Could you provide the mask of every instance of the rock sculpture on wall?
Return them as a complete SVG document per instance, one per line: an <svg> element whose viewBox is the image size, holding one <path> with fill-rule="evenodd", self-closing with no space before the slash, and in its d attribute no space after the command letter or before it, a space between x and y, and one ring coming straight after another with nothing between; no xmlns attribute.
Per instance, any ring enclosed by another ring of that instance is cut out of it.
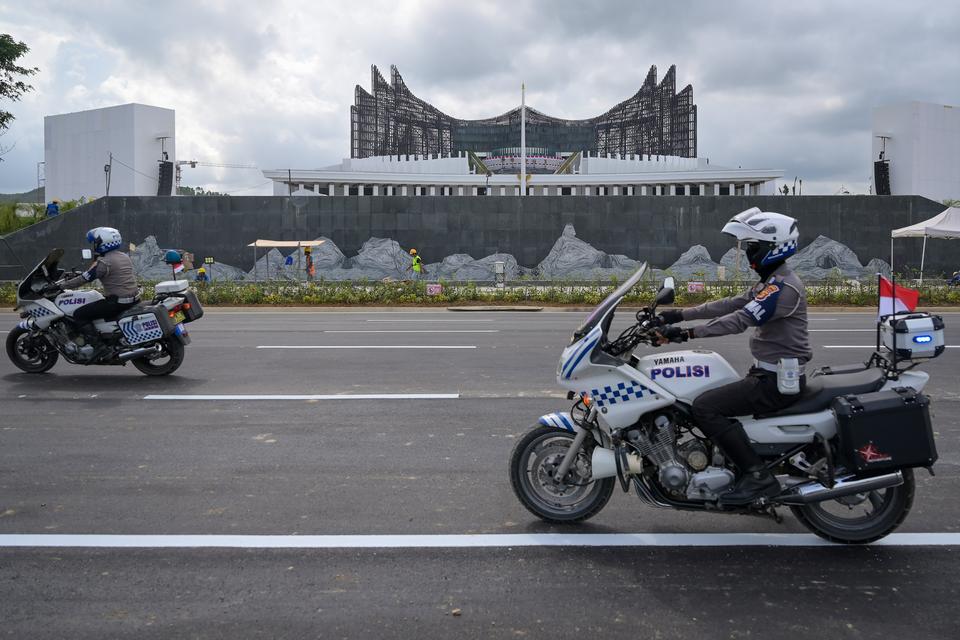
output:
<svg viewBox="0 0 960 640"><path fill-rule="evenodd" d="M812 279L821 279L839 274L848 278L858 278L862 275L864 268L856 254L846 246L827 237L820 235L811 243L805 246L794 256L788 259L788 263L795 272L802 277Z"/></svg>
<svg viewBox="0 0 960 640"><path fill-rule="evenodd" d="M639 268L640 262L623 255L607 254L576 237L574 226L568 223L545 259L532 270L519 265L513 255L499 253L476 259L467 254L454 254L425 265L426 279L433 280L490 282L495 279L494 262L503 261L508 282L526 276L541 280L571 279L599 281L625 277ZM371 238L364 243L356 256L347 257L331 239L321 237L325 242L311 250L316 273L313 280L356 281L404 280L412 277L409 254L393 239ZM874 258L864 267L854 252L844 245L820 235L789 260L789 264L803 279L816 280L838 275L847 278L869 278L880 272L889 275L891 267L881 259ZM258 257L256 268L246 271L224 264L206 265L213 281L244 279L306 281L306 262L303 248L298 249L287 256L275 248ZM683 280L697 278L716 279L718 266L724 266L727 280L738 277L736 263L737 249L731 246L717 264L704 246L696 245L687 250L667 269L652 268L651 277L658 278L668 273ZM148 236L131 254L138 278L144 281L168 280L172 277L171 268L163 262L164 251L154 236ZM739 251L739 278L754 278L743 251ZM183 275L193 280L196 272L190 271Z"/></svg>
<svg viewBox="0 0 960 640"><path fill-rule="evenodd" d="M576 237L576 232L573 224L567 224L546 258L533 270L538 278L547 280L568 278L583 279L607 279L611 277L627 275L639 268L640 263L622 255L610 255L596 249L584 241Z"/></svg>
<svg viewBox="0 0 960 640"><path fill-rule="evenodd" d="M712 260L708 250L703 245L695 245L682 254L679 259L670 266L666 271L673 275L682 279L701 278L713 280L717 278L717 269L719 265Z"/></svg>

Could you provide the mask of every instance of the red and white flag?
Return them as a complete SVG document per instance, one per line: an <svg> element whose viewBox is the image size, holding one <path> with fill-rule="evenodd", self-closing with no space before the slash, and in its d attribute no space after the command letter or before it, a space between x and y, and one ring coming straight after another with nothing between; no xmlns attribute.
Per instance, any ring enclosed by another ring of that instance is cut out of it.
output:
<svg viewBox="0 0 960 640"><path fill-rule="evenodd" d="M896 285L886 278L881 275L879 285L879 317L890 315L903 312L911 312L915 310L918 304L919 298L919 291Z"/></svg>
<svg viewBox="0 0 960 640"><path fill-rule="evenodd" d="M183 271L185 267L184 266L182 262L179 262L172 265L172 266L174 273L179 273Z"/></svg>

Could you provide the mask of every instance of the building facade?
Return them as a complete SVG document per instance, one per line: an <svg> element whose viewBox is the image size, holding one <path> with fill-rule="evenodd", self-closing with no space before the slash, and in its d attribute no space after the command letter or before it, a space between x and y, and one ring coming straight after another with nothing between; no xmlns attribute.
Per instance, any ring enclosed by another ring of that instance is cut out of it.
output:
<svg viewBox="0 0 960 640"><path fill-rule="evenodd" d="M171 109L132 103L104 108L44 117L45 192L47 200L69 200L104 196L107 192L107 180L109 176L109 195L127 196L172 195L172 164L168 165L171 179L164 184L166 192L161 191L161 161L175 162L175 112Z"/></svg>
<svg viewBox="0 0 960 640"><path fill-rule="evenodd" d="M890 195L919 195L938 201L960 198L960 107L918 102L909 102L874 108L872 115L873 142L872 149L874 162L885 161L888 167ZM875 184L875 192L880 193L879 184Z"/></svg>
<svg viewBox="0 0 960 640"><path fill-rule="evenodd" d="M372 66L371 93L356 85L355 103L351 108L351 159L379 156L453 156L470 152L496 156L496 150L514 148L520 139L521 110L520 106L499 116L480 120L465 120L450 116L413 94L407 87L395 66L391 66L391 82L387 84L377 67ZM580 151L596 155L662 155L694 158L697 154L697 110L693 100L693 87L688 85L678 93L676 89L676 68L672 65L663 80L658 83L656 66L651 66L645 81L636 94L599 116L583 120L569 120L552 117L530 108L526 109L527 147L540 150L542 155L553 156L566 152Z"/></svg>

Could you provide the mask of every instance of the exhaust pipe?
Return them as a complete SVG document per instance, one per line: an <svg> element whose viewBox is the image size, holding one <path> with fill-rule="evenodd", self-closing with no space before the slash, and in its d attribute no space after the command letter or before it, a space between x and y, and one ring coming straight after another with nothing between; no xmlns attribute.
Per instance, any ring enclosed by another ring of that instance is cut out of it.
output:
<svg viewBox="0 0 960 640"><path fill-rule="evenodd" d="M124 362L144 356L155 354L160 352L160 349L158 345L154 345L154 346L136 349L131 351L121 353L116 357L122 362Z"/></svg>
<svg viewBox="0 0 960 640"><path fill-rule="evenodd" d="M890 474L860 479L849 476L838 480L832 489L816 482L806 483L793 488L787 492L776 497L772 501L786 505L802 505L821 502L866 492L890 488L903 484L903 474L899 471Z"/></svg>
<svg viewBox="0 0 960 640"><path fill-rule="evenodd" d="M616 453L612 450L597 446L592 453L591 465L592 469L591 479L596 480L616 476L617 472ZM642 461L638 455L631 452L626 455L626 474L635 475L642 473L643 465Z"/></svg>

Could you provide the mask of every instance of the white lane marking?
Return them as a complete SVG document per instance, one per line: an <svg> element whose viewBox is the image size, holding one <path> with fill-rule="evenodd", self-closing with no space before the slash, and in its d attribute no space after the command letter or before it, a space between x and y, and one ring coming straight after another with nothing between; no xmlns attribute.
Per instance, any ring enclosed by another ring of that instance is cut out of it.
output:
<svg viewBox="0 0 960 640"><path fill-rule="evenodd" d="M230 395L172 394L168 395L158 394L152 394L144 396L143 400L210 400L217 401L224 400L233 401L256 400L292 401L305 400L393 400L416 399L420 400L437 399L459 399L460 393L452 394L345 394L341 395L327 394L272 394Z"/></svg>
<svg viewBox="0 0 960 640"><path fill-rule="evenodd" d="M284 548L327 549L390 548L488 548L566 546L571 547L731 547L735 546L790 547L805 547L840 546L810 534L791 534L733 533L727 534L641 533L617 534L518 534L386 535L121 535L107 534L0 534L0 548L26 547L121 548L248 548L261 549ZM960 546L960 533L897 533L871 544L877 546Z"/></svg>
<svg viewBox="0 0 960 640"><path fill-rule="evenodd" d="M877 345L823 345L822 348L833 349L875 349ZM960 345L945 345L946 348L960 348Z"/></svg>
<svg viewBox="0 0 960 640"><path fill-rule="evenodd" d="M493 319L449 319L427 318L423 318L421 319L367 319L366 322L388 322L392 323L399 322L477 322L493 322Z"/></svg>
<svg viewBox="0 0 960 640"><path fill-rule="evenodd" d="M437 333L496 333L500 330L441 330L435 329L433 330L323 330L324 333L411 333L428 333L432 334Z"/></svg>
<svg viewBox="0 0 960 640"><path fill-rule="evenodd" d="M258 345L256 349L476 349L476 345Z"/></svg>
<svg viewBox="0 0 960 640"><path fill-rule="evenodd" d="M809 332L874 332L875 334L876 329L808 329Z"/></svg>

